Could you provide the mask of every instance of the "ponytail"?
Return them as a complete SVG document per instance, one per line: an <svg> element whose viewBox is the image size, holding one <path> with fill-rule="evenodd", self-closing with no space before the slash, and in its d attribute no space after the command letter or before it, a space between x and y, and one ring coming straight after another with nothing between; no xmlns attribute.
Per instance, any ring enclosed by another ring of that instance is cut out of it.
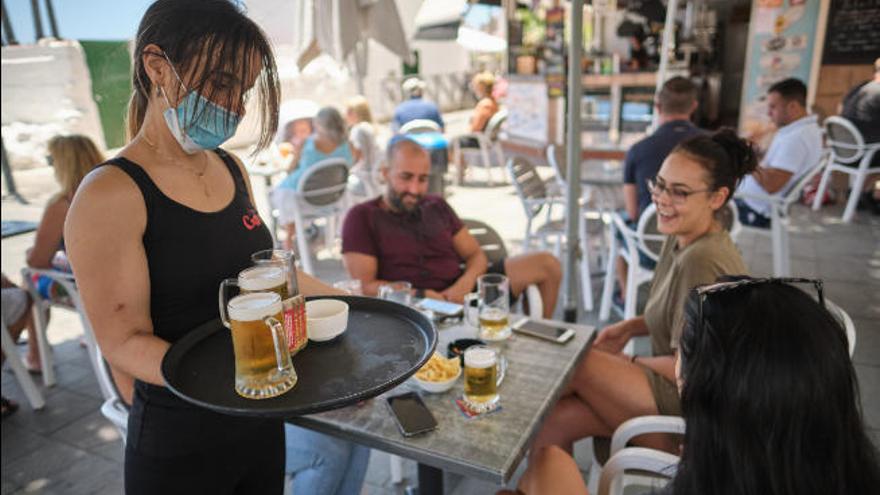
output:
<svg viewBox="0 0 880 495"><path fill-rule="evenodd" d="M679 144L673 151L686 154L703 166L707 173L712 190L717 190L723 187L728 188L729 194L725 201L730 198L740 182L746 176L757 169L757 155L749 142L741 138L731 128L723 128L710 135L702 135L691 138Z"/></svg>

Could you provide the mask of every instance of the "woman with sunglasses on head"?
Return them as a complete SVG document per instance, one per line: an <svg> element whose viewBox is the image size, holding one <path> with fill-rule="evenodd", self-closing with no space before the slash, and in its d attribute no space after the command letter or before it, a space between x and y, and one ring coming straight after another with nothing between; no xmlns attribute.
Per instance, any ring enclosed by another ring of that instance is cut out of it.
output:
<svg viewBox="0 0 880 495"><path fill-rule="evenodd" d="M740 255L718 217L741 179L757 167L753 150L731 130L722 130L710 135L700 135L679 144L664 161L656 178L649 186L657 209L658 230L667 236L658 261L644 315L610 325L600 332L593 346L576 370L557 404L547 417L533 444L530 459L534 461L543 447L556 445L571 453L573 442L586 437L609 437L622 422L637 416L657 414L681 415L674 377L674 360L683 320L682 308L689 290L695 286L715 281L718 275L747 272ZM649 334L652 347L652 357L626 356L621 351L631 337ZM642 445L674 450L674 443L666 435L638 438Z"/></svg>
<svg viewBox="0 0 880 495"><path fill-rule="evenodd" d="M125 457L125 489L127 494L184 493L283 493L285 436L282 421L226 416L194 406L173 395L165 386L160 364L170 345L201 324L218 318L217 290L221 280L233 277L251 264L251 253L273 247L272 237L256 211L245 168L237 158L218 147L234 134L245 111L247 95L256 92L262 125L258 144L265 148L277 128L279 83L269 42L260 28L228 0L157 0L147 10L138 29L134 52L133 88L128 120L130 141L117 156L88 175L80 187L69 212L65 233L69 256L88 315L105 358L129 380L116 379L124 397L135 389L128 424ZM300 273L299 286L305 295L332 290L314 279Z"/></svg>
<svg viewBox="0 0 880 495"><path fill-rule="evenodd" d="M838 320L823 306L820 281L737 278L730 277L728 281L692 289L685 308L685 319L675 371L687 429L675 478L658 494L807 495L874 493L880 484L880 459L866 432L861 415L857 378L848 353L847 334ZM529 474L521 479L519 489L529 495L552 493L583 494L587 491L574 460L556 447L544 450ZM811 282L817 286L819 302L802 290L812 291Z"/></svg>

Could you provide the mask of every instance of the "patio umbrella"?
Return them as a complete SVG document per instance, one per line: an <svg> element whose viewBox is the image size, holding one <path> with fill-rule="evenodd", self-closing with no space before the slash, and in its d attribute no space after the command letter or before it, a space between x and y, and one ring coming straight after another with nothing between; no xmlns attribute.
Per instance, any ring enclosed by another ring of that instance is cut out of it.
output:
<svg viewBox="0 0 880 495"><path fill-rule="evenodd" d="M416 32L414 38L420 40L453 40L457 38L462 20L467 8L467 0L426 0L419 9L415 19Z"/></svg>
<svg viewBox="0 0 880 495"><path fill-rule="evenodd" d="M327 54L341 63L345 63L349 56L354 54L354 63L358 78L359 91L363 92L363 78L367 70L367 40L372 39L381 44L400 57L406 59L410 55L409 46L397 8L394 0L296 0L295 18L299 24L295 42L298 66L301 70L310 62L322 54Z"/></svg>

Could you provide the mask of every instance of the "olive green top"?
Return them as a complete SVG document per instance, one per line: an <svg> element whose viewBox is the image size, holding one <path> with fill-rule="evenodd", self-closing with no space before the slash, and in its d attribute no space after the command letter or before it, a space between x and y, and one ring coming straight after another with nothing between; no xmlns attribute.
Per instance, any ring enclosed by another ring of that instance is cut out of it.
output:
<svg viewBox="0 0 880 495"><path fill-rule="evenodd" d="M715 282L720 275L738 275L747 274L747 269L738 250L732 241L727 231L708 233L685 247L680 249L674 236L669 236L664 242L656 268L644 314L645 321L651 337L653 356L672 355L677 348L684 324L684 306L690 289L699 285Z"/></svg>

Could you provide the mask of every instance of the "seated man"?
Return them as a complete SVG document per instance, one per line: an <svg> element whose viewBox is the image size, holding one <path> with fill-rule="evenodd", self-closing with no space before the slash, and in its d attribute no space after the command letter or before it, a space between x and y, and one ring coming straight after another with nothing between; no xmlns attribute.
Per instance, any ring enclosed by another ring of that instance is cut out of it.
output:
<svg viewBox="0 0 880 495"><path fill-rule="evenodd" d="M403 94L406 99L398 105L395 109L391 125L392 129L396 134L402 126L411 121L419 119L435 121L440 128L441 132L445 129L444 121L436 104L423 98L423 92L426 84L421 80L413 77L406 80L402 85Z"/></svg>
<svg viewBox="0 0 880 495"><path fill-rule="evenodd" d="M822 154L822 132L817 122L817 116L808 114L806 107L807 88L799 79L789 78L773 84L768 90L767 99L768 115L778 129L762 162L756 171L744 179L738 189L739 193L781 196L805 173L818 163ZM770 224L771 208L769 204L752 198L735 198L740 220L745 225L762 228L769 228Z"/></svg>
<svg viewBox="0 0 880 495"><path fill-rule="evenodd" d="M677 145L686 139L701 134L701 130L690 122L690 118L697 107L697 88L692 81L676 75L665 82L656 97L654 107L659 116L657 128L648 136L633 145L627 152L624 162L624 178L623 193L626 216L628 225L635 230L641 213L653 202L648 186L648 181L655 178L664 160ZM615 303L623 307L626 288L628 267L623 257L618 257L616 271L620 293L615 295ZM640 251L640 266L653 271L656 265L655 261Z"/></svg>
<svg viewBox="0 0 880 495"><path fill-rule="evenodd" d="M414 286L416 297L427 297L461 303L466 294L474 291L478 277L486 272L507 274L513 296L518 296L531 284L537 285L544 304L544 317L552 316L556 304L561 276L559 261L549 253L531 253L506 259L489 267L486 255L450 206L440 197L427 195L430 162L428 153L414 141L404 136L397 136L389 144L387 166L383 171L388 187L382 196L353 207L347 215L343 228L343 260L351 277L361 281L364 294L376 295L380 285L390 281L408 281Z"/></svg>

